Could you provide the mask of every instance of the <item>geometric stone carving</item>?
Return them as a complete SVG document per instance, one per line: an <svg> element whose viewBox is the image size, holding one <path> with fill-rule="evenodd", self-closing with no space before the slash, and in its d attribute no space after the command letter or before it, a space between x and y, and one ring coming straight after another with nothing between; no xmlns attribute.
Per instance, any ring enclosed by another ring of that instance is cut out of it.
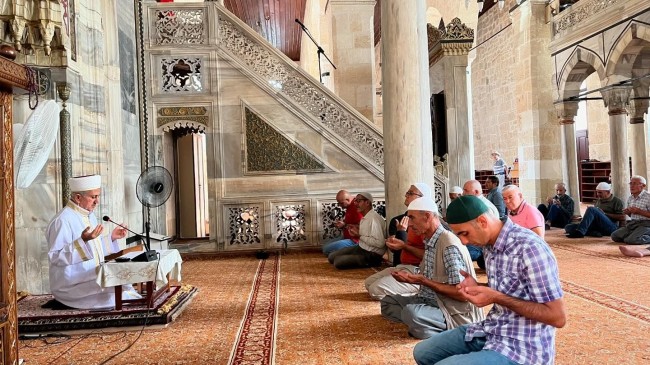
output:
<svg viewBox="0 0 650 365"><path fill-rule="evenodd" d="M260 244L262 235L260 226L262 218L260 212L262 207L258 206L242 206L238 207L230 207L226 208L227 214L228 229L226 233L229 238L229 244L233 247L239 246L243 248L247 245L251 245Z"/></svg>
<svg viewBox="0 0 650 365"><path fill-rule="evenodd" d="M285 173L289 171L312 172L323 172L328 170L323 163L303 148L297 145L289 140L247 107L244 107L245 117L246 165L246 172L274 172Z"/></svg>
<svg viewBox="0 0 650 365"><path fill-rule="evenodd" d="M210 117L207 108L202 106L198 106L194 107L162 107L158 109L157 128L161 128L165 133L171 130L184 128L193 130L196 132L203 133L206 127L210 127Z"/></svg>
<svg viewBox="0 0 650 365"><path fill-rule="evenodd" d="M333 223L338 220L343 220L345 213L345 209L339 206L337 202L322 202L320 211L321 230L322 233L321 238L322 241L328 241L336 238L342 235L342 231L334 226Z"/></svg>
<svg viewBox="0 0 650 365"><path fill-rule="evenodd" d="M161 58L160 62L162 70L161 91L167 93L190 92L203 92L202 79L202 57L187 57L183 58Z"/></svg>
<svg viewBox="0 0 650 365"><path fill-rule="evenodd" d="M175 44L179 45L196 44L205 44L206 42L204 13L203 9L180 9L176 8L172 10L156 10L153 18L155 19L154 28L152 39L156 45L166 45Z"/></svg>
<svg viewBox="0 0 650 365"><path fill-rule="evenodd" d="M277 243L283 243L286 248L289 243L303 242L307 240L306 231L306 226L307 204L284 204L274 206L275 234Z"/></svg>

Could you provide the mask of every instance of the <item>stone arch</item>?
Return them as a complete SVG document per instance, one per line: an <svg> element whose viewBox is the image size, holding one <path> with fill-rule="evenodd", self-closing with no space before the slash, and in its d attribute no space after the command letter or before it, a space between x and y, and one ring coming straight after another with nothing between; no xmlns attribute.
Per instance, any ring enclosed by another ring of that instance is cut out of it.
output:
<svg viewBox="0 0 650 365"><path fill-rule="evenodd" d="M605 69L602 60L593 52L587 49L581 47L577 47L568 59L563 68L557 81L557 86L560 100L565 100L579 94L582 82L595 71L597 73L601 82L605 79Z"/></svg>
<svg viewBox="0 0 650 365"><path fill-rule="evenodd" d="M642 23L633 22L620 34L610 51L606 66L606 75L610 78L615 79L619 78L623 79L627 79L647 73L650 69L647 65L650 61L650 26Z"/></svg>

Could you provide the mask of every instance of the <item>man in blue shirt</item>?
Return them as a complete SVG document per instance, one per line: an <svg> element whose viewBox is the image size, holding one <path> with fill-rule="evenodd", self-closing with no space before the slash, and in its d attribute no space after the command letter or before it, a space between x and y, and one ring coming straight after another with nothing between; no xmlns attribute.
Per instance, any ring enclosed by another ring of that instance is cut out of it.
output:
<svg viewBox="0 0 650 365"><path fill-rule="evenodd" d="M435 364L443 360L445 365L518 364L550 365L554 363L555 353L555 328L562 328L566 322L566 314L556 258L544 240L530 230L516 225L506 217L503 221L489 213L486 205L475 196L461 196L448 206L447 221L464 244L471 242L484 248L488 286L479 285L468 273L462 273L465 278L458 286L465 299L479 307L493 305L485 320L443 332L417 344L414 350L414 358L418 364Z"/></svg>

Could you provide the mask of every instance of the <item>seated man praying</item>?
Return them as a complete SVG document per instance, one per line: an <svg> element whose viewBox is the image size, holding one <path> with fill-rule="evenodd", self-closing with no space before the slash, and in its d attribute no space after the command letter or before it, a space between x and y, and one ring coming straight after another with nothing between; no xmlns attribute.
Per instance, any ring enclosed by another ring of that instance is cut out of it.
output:
<svg viewBox="0 0 650 365"><path fill-rule="evenodd" d="M70 178L68 182L71 192L71 197L67 204L50 222L47 228L46 237L49 248L48 252L50 288L55 299L67 307L82 309L112 308L115 304L115 288L102 288L96 283L98 267L104 260L105 256L120 250L117 240L126 237L126 229L119 226L113 230L110 237L102 236L103 226L99 224L93 211L99 203L101 188L101 176L95 175ZM130 285L123 285L123 299L138 299L142 297Z"/></svg>

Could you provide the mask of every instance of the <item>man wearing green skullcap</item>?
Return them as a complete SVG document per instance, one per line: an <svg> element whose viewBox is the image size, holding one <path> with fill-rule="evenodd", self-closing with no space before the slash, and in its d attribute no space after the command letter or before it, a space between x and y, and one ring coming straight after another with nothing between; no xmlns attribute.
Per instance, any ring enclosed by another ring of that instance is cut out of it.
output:
<svg viewBox="0 0 650 365"><path fill-rule="evenodd" d="M535 364L552 365L555 358L555 328L562 328L566 322L566 315L556 259L545 241L530 230L516 225L506 216L502 220L488 213L488 207L475 196L461 196L448 205L447 220L451 228L458 236L463 244L471 243L484 248L488 286L479 286L475 279L463 271L464 280L458 285L459 291L465 299L479 307L493 305L485 320L443 332L417 344L414 349L414 358L418 364L435 364L442 361L447 365L508 364Z"/></svg>

